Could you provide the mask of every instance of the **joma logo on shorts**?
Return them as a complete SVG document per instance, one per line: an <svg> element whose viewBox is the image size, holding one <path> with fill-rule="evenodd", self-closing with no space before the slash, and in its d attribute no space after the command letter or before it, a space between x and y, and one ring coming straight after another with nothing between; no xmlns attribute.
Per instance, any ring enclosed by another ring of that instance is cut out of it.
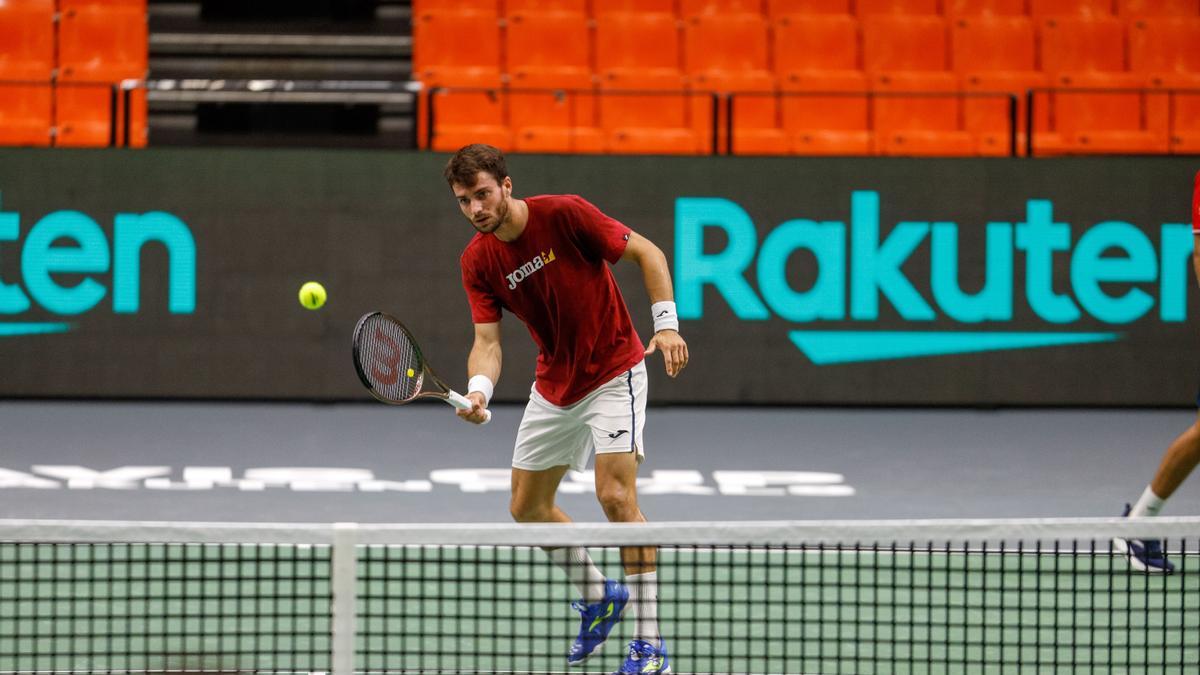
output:
<svg viewBox="0 0 1200 675"><path fill-rule="evenodd" d="M508 288L511 290L516 288L519 283L532 274L555 260L555 255L552 249L547 253L543 253L522 265L512 272L505 276L509 283Z"/></svg>

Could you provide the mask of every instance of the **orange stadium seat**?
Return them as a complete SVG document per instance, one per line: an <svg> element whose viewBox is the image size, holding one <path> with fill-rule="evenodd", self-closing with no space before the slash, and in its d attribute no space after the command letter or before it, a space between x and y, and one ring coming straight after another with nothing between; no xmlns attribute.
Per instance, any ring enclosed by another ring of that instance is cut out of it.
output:
<svg viewBox="0 0 1200 675"><path fill-rule="evenodd" d="M60 16L58 48L59 78L65 81L112 82L127 78L144 79L148 68L148 40L147 17L144 9L123 6L107 7L99 4L65 9Z"/></svg>
<svg viewBox="0 0 1200 675"><path fill-rule="evenodd" d="M147 0L58 0L58 7L60 11L64 11L84 7L100 7L105 8L122 7L139 10L145 13L147 8Z"/></svg>
<svg viewBox="0 0 1200 675"><path fill-rule="evenodd" d="M711 118L705 118L697 114L697 106L692 105L682 77L664 73L654 75L638 74L620 71L611 71L602 78L599 102L601 128L605 133L606 151L633 154L699 154L711 151Z"/></svg>
<svg viewBox="0 0 1200 675"><path fill-rule="evenodd" d="M1154 17L1133 21L1129 28L1131 70L1145 76L1145 83L1161 95L1148 97L1147 106L1148 125L1153 129L1166 129L1169 134L1169 147L1172 152L1200 153L1200 48L1200 17Z"/></svg>
<svg viewBox="0 0 1200 675"><path fill-rule="evenodd" d="M970 155L975 151L976 141L966 129L962 118L958 84L955 77L949 73L925 72L895 72L875 74L871 79L871 88L875 92L874 111L875 151L885 155Z"/></svg>
<svg viewBox="0 0 1200 675"><path fill-rule="evenodd" d="M679 14L685 18L702 15L758 14L762 14L764 10L763 0L679 0Z"/></svg>
<svg viewBox="0 0 1200 675"><path fill-rule="evenodd" d="M19 85L0 82L0 145L41 146L49 146L53 124L52 115L52 90L48 81L41 85Z"/></svg>
<svg viewBox="0 0 1200 675"><path fill-rule="evenodd" d="M1118 0L1117 5L1118 15L1124 18L1161 17L1166 16L1193 17L1200 16L1200 0Z"/></svg>
<svg viewBox="0 0 1200 675"><path fill-rule="evenodd" d="M670 71L678 75L681 70L681 48L679 23L673 15L657 13L613 13L600 16L596 20L595 38L596 42L595 57L596 70L600 75L613 70L643 71Z"/></svg>
<svg viewBox="0 0 1200 675"><path fill-rule="evenodd" d="M1140 18L1129 25L1130 71L1149 74L1160 73L1171 73L1200 75L1200 17Z"/></svg>
<svg viewBox="0 0 1200 675"><path fill-rule="evenodd" d="M792 71L781 79L782 98L781 107L782 126L789 139L792 153L802 155L870 155L872 148L866 79L859 71Z"/></svg>
<svg viewBox="0 0 1200 675"><path fill-rule="evenodd" d="M1147 99L1161 94L1136 91L1102 92L1095 89L1114 88L1133 88L1141 85L1137 76L1124 73L1076 73L1060 75L1054 82L1056 89L1052 94L1051 114L1063 151L1075 153L1161 153L1167 150L1166 129L1152 129L1147 120Z"/></svg>
<svg viewBox="0 0 1200 675"><path fill-rule="evenodd" d="M1009 71L1029 72L1036 71L1036 45L1033 24L1027 17L983 17L959 18L951 21L951 67L959 73Z"/></svg>
<svg viewBox="0 0 1200 675"><path fill-rule="evenodd" d="M940 17L928 16L878 15L864 18L862 22L863 66L868 72L883 71L938 71L947 69L947 41L945 20Z"/></svg>
<svg viewBox="0 0 1200 675"><path fill-rule="evenodd" d="M10 3L0 2L0 46L0 80L48 81L53 75L55 67L55 8L53 0L30 0L22 3Z"/></svg>
<svg viewBox="0 0 1200 675"><path fill-rule="evenodd" d="M952 17L967 16L987 16L991 15L1012 16L1021 16L1027 13L1027 0L946 0L945 7L945 14Z"/></svg>
<svg viewBox="0 0 1200 675"><path fill-rule="evenodd" d="M499 12L499 0L412 0L411 12L414 17L430 11L480 11L495 14Z"/></svg>
<svg viewBox="0 0 1200 675"><path fill-rule="evenodd" d="M465 86L480 85L488 86L498 81L501 73L499 21L495 13L483 11L453 11L431 10L415 15L413 22L414 40L413 61L413 76L426 86L451 85ZM470 35L470 40L460 39L464 35Z"/></svg>
<svg viewBox="0 0 1200 675"><path fill-rule="evenodd" d="M510 16L518 13L557 12L584 14L588 11L587 0L504 0L505 13Z"/></svg>
<svg viewBox="0 0 1200 675"><path fill-rule="evenodd" d="M1120 72L1125 70L1125 34L1124 24L1115 18L1086 19L1082 18L1050 18L1042 21L1040 26L1041 50L1041 69L1052 74L1064 72L1095 71Z"/></svg>
<svg viewBox="0 0 1200 675"><path fill-rule="evenodd" d="M1024 128L1026 113L1025 91L1031 88L1047 86L1048 77L1036 68L1036 44L1032 22L1024 16L978 16L957 18L951 21L951 60L953 69L959 74L962 88L975 95L964 98L963 105L966 128L977 136L983 154L1002 154L1008 151L1012 126L1009 100L977 94L1000 92L1017 96L1017 131Z"/></svg>
<svg viewBox="0 0 1200 675"><path fill-rule="evenodd" d="M694 16L684 22L684 70L691 74L713 71L753 71L766 72L768 64L768 28L765 19L759 15L744 14L721 16Z"/></svg>
<svg viewBox="0 0 1200 675"><path fill-rule="evenodd" d="M1113 4L1115 0L1030 0L1030 14L1036 18L1060 16L1093 17L1097 18L1112 17L1114 9Z"/></svg>
<svg viewBox="0 0 1200 675"><path fill-rule="evenodd" d="M514 150L526 152L595 153L604 151L603 137L598 125L594 84L590 74L566 75L536 71L526 72L518 71L512 75L509 94L509 123L514 135L513 144ZM551 88L554 91L537 91Z"/></svg>
<svg viewBox="0 0 1200 675"><path fill-rule="evenodd" d="M116 125L116 141L119 145L125 143L123 122L124 110L124 96L118 96L115 123L113 119L112 86L95 83L60 82L56 85L54 91L56 136L54 142L55 146L86 147L101 147L109 145L113 138L113 125ZM129 144L134 147L145 147L147 139L147 130L145 89L133 90L131 100Z"/></svg>
<svg viewBox="0 0 1200 675"><path fill-rule="evenodd" d="M512 149L512 134L507 124L506 96L500 88L483 90L465 90L444 89L431 92L433 109L433 137L430 146L432 150L452 152L469 143L486 143L504 149Z"/></svg>
<svg viewBox="0 0 1200 675"><path fill-rule="evenodd" d="M832 14L847 14L851 12L851 0L768 0L768 17L775 19L791 15Z"/></svg>
<svg viewBox="0 0 1200 675"><path fill-rule="evenodd" d="M592 0L592 15L598 18L613 13L656 13L675 15L675 0Z"/></svg>
<svg viewBox="0 0 1200 675"><path fill-rule="evenodd" d="M560 75L573 78L590 73L592 68L591 35L587 18L582 14L566 12L510 13L508 20L505 40L507 60L507 72L521 71Z"/></svg>
<svg viewBox="0 0 1200 675"><path fill-rule="evenodd" d="M865 17L882 14L895 14L912 16L917 15L937 15L940 11L939 0L855 0L855 13L860 17Z"/></svg>
<svg viewBox="0 0 1200 675"><path fill-rule="evenodd" d="M774 21L773 61L775 72L782 77L791 72L819 70L836 71L860 70L858 40L859 22L849 15L819 15L815 16L786 16Z"/></svg>

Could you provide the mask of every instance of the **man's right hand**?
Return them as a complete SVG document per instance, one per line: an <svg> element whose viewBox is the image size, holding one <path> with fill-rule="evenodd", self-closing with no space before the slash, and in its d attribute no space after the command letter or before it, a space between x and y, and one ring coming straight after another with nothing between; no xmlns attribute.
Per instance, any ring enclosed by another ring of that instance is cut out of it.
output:
<svg viewBox="0 0 1200 675"><path fill-rule="evenodd" d="M475 424L483 424L487 419L485 414L486 406L483 394L479 392L471 392L464 397L472 403L472 408L469 410L457 410L457 415L465 421Z"/></svg>

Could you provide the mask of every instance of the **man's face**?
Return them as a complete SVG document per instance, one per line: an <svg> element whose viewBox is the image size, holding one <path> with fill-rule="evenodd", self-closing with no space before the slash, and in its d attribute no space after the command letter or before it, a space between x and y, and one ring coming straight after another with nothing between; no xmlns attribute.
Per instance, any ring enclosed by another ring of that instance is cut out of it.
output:
<svg viewBox="0 0 1200 675"><path fill-rule="evenodd" d="M511 193L511 179L507 177L501 182L497 182L494 176L489 173L480 171L477 175L474 185L468 187L456 182L452 187L462 212L478 232L485 234L493 233L505 220L509 212L508 198Z"/></svg>

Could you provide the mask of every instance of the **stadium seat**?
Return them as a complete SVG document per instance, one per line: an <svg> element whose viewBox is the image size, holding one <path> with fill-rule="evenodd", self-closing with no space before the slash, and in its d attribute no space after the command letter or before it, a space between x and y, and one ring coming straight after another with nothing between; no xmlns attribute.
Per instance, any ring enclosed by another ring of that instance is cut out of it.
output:
<svg viewBox="0 0 1200 675"><path fill-rule="evenodd" d="M587 14L588 8L588 0L504 0L503 6L506 14L510 16L517 14L530 14L542 12Z"/></svg>
<svg viewBox="0 0 1200 675"><path fill-rule="evenodd" d="M678 75L681 71L680 34L679 23L674 16L660 13L613 13L600 16L596 19L595 39L596 43L595 56L596 71L600 74L615 70L642 71L668 71Z"/></svg>
<svg viewBox="0 0 1200 675"><path fill-rule="evenodd" d="M433 137L429 147L436 151L452 152L467 144L476 143L486 143L504 149L512 149L512 134L507 124L506 96L499 87L486 90L465 90L444 89L431 92L433 111Z"/></svg>
<svg viewBox="0 0 1200 675"><path fill-rule="evenodd" d="M693 76L691 83L694 90L705 92L718 91L732 96L733 136L729 149L733 154L788 154L786 137L780 126L775 77L765 71L711 71ZM723 107L717 129L719 144L724 147L731 142L727 138L727 109ZM694 106L711 105L711 99L696 98L691 101Z"/></svg>
<svg viewBox="0 0 1200 675"><path fill-rule="evenodd" d="M601 128L604 132L606 151L627 154L700 154L712 151L711 119L698 116L698 105L692 105L692 99L704 100L704 98L688 96L682 77L665 73L652 75L610 70L602 79L599 103Z"/></svg>
<svg viewBox="0 0 1200 675"><path fill-rule="evenodd" d="M411 12L413 17L432 11L436 12L449 10L458 11L479 11L494 14L499 13L499 0L412 0Z"/></svg>
<svg viewBox="0 0 1200 675"><path fill-rule="evenodd" d="M974 154L975 141L963 125L958 84L953 74L932 72L894 72L875 74L869 82L874 94L874 127L876 152L885 155L916 155L933 156Z"/></svg>
<svg viewBox="0 0 1200 675"><path fill-rule="evenodd" d="M883 14L894 14L910 16L929 15L938 15L940 10L939 0L855 0L855 12L859 18Z"/></svg>
<svg viewBox="0 0 1200 675"><path fill-rule="evenodd" d="M763 0L679 0L679 14L686 19L696 16L711 15L763 14Z"/></svg>
<svg viewBox="0 0 1200 675"><path fill-rule="evenodd" d="M1025 16L1027 0L946 0L944 13L949 17L1003 16Z"/></svg>
<svg viewBox="0 0 1200 675"><path fill-rule="evenodd" d="M951 68L959 73L1008 71L1029 72L1037 70L1035 34L1031 21L1025 17L962 17L951 21Z"/></svg>
<svg viewBox="0 0 1200 675"><path fill-rule="evenodd" d="M675 15L675 0L592 0L592 13L594 17L599 18L609 14L639 13L644 14L662 14Z"/></svg>
<svg viewBox="0 0 1200 675"><path fill-rule="evenodd" d="M684 69L689 74L713 71L729 71L742 72L749 71L768 72L768 28L765 19L759 15L742 14L722 16L693 16L684 22Z"/></svg>
<svg viewBox="0 0 1200 675"><path fill-rule="evenodd" d="M19 85L0 82L0 146L46 146L50 144L53 125L52 114L52 92L49 82L43 85Z"/></svg>
<svg viewBox="0 0 1200 675"><path fill-rule="evenodd" d="M427 87L443 85L488 85L497 81L500 75L500 35L498 18L494 13L482 11L455 11L431 10L415 15L413 22L414 37L413 64L413 76ZM471 35L469 40L460 39L464 35Z"/></svg>
<svg viewBox="0 0 1200 675"><path fill-rule="evenodd" d="M591 35L588 25L588 19L582 14L566 12L511 13L508 18L505 41L506 51L507 72L523 71L528 72L536 71L543 74L575 78L591 73Z"/></svg>
<svg viewBox="0 0 1200 675"><path fill-rule="evenodd" d="M1017 97L1017 131L1024 128L1026 116L1026 89L1048 85L1048 77L1036 68L1036 53L1034 29L1030 20L1022 16L977 16L956 18L951 21L951 65L959 75L963 90L972 94L962 101L966 129L975 135L982 154L1007 154L1012 126L1010 100L982 95L989 93L1007 93Z"/></svg>
<svg viewBox="0 0 1200 675"><path fill-rule="evenodd" d="M590 73L578 75L567 75L536 71L526 72L518 71L512 74L508 96L509 112L509 126L513 131L513 150L524 152L597 153L604 150L603 137L598 125L594 84Z"/></svg>
<svg viewBox="0 0 1200 675"><path fill-rule="evenodd" d="M947 69L947 41L945 20L940 17L876 15L862 19L863 41L863 67L867 72L890 71L939 71Z"/></svg>
<svg viewBox="0 0 1200 675"><path fill-rule="evenodd" d="M1049 95L1053 125L1052 131L1061 136L1061 151L1080 154L1141 153L1154 153L1165 152L1167 147L1166 129L1153 129L1148 123L1147 102L1148 97L1161 95L1136 90L1143 82L1137 75L1124 73L1081 72L1061 75L1053 80L1055 90ZM1133 91L1097 91L1104 89L1136 89Z"/></svg>
<svg viewBox="0 0 1200 675"><path fill-rule="evenodd" d="M48 81L53 75L55 67L55 6L52 0L30 0L22 3L10 3L0 2L0 56L0 80L11 80Z"/></svg>
<svg viewBox="0 0 1200 675"><path fill-rule="evenodd" d="M1120 72L1125 70L1125 46L1124 24L1112 17L1096 19L1068 18L1054 18L1044 19L1039 26L1041 42L1041 69L1050 74L1091 71Z"/></svg>
<svg viewBox="0 0 1200 675"><path fill-rule="evenodd" d="M147 0L58 0L57 4L60 11L65 11L72 9L91 7L99 7L103 8L122 7L138 10L144 14L147 9Z"/></svg>
<svg viewBox="0 0 1200 675"><path fill-rule="evenodd" d="M1049 17L1065 17L1100 18L1113 17L1113 0L1030 0L1030 15L1037 19Z"/></svg>
<svg viewBox="0 0 1200 675"><path fill-rule="evenodd" d="M784 16L774 22L773 61L775 71L781 78L794 71L810 71L814 70L843 71L859 70L858 21L851 16L843 15L820 15L816 16Z"/></svg>
<svg viewBox="0 0 1200 675"><path fill-rule="evenodd" d="M1200 0L1117 0L1117 7L1118 15L1125 19L1136 18L1173 16L1184 17L1195 17L1200 16Z"/></svg>
<svg viewBox="0 0 1200 675"><path fill-rule="evenodd" d="M768 16L772 19L778 19L786 16L824 14L847 14L851 12L851 0L768 0Z"/></svg>
<svg viewBox="0 0 1200 675"><path fill-rule="evenodd" d="M794 71L781 78L781 110L782 126L789 139L792 153L802 155L869 155L872 151L872 135L870 131L866 77L859 71Z"/></svg>
<svg viewBox="0 0 1200 675"><path fill-rule="evenodd" d="M1200 75L1200 17L1176 17L1139 19L1129 25L1130 71L1149 74L1160 73L1189 73Z"/></svg>
<svg viewBox="0 0 1200 675"><path fill-rule="evenodd" d="M90 5L67 9L61 13L58 36L58 52L59 78L64 81L87 82L113 82L125 79L145 79L148 68L148 40L147 17L144 9L122 6Z"/></svg>
<svg viewBox="0 0 1200 675"><path fill-rule="evenodd" d="M118 96L115 123L113 119L113 99L111 86L102 84L61 82L54 87L54 119L56 130L54 145L62 147L102 147L110 145L113 138L113 125L116 124L116 144L125 145L124 130L124 96ZM145 147L147 140L147 110L145 90L138 89L131 92L129 125L130 133L129 145L133 147Z"/></svg>
<svg viewBox="0 0 1200 675"><path fill-rule="evenodd" d="M1025 150L1025 131L1028 115L1026 91L1049 86L1050 77L1038 71L1023 72L968 72L962 76L961 87L965 94L962 102L965 128L975 137L979 154L1002 155L1009 153L1012 128L1010 99L993 96L990 94L1008 94L1016 97L1018 154L1023 154ZM1045 105L1035 106L1035 128L1047 130L1049 113Z"/></svg>

